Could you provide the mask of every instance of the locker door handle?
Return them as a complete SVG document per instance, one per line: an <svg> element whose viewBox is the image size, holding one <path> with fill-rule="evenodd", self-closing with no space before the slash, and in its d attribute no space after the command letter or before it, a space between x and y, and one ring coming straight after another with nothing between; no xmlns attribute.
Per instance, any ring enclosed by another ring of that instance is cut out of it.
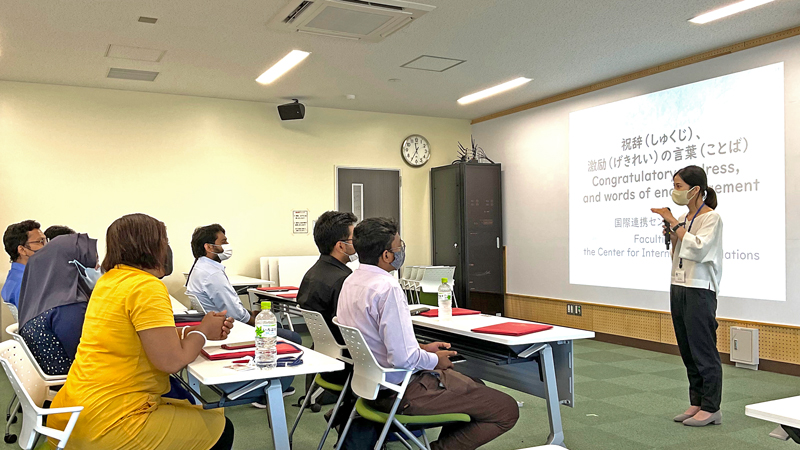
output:
<svg viewBox="0 0 800 450"><path fill-rule="evenodd" d="M497 248L500 249L500 239L501 238L497 237Z"/></svg>

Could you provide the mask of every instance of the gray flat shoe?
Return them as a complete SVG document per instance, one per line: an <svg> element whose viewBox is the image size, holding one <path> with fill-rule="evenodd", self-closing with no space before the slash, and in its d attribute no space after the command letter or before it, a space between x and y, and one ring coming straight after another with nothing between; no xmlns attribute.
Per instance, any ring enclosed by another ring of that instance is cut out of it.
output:
<svg viewBox="0 0 800 450"><path fill-rule="evenodd" d="M719 425L722 423L722 418L721 411L717 411L711 415L708 419L702 421L694 419L693 417L685 420L683 423L685 426L696 427L702 427L710 424Z"/></svg>
<svg viewBox="0 0 800 450"><path fill-rule="evenodd" d="M673 420L676 422L682 422L694 416L687 414L681 414L676 416L675 416Z"/></svg>

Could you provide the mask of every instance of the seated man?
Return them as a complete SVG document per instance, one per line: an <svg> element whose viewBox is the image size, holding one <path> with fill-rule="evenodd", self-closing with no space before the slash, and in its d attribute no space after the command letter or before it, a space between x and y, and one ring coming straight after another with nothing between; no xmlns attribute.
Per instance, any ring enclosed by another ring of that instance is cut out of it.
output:
<svg viewBox="0 0 800 450"><path fill-rule="evenodd" d="M349 212L327 211L319 217L314 227L314 240L321 254L319 259L306 273L299 287L297 300L301 308L321 313L337 341L342 344L344 343L339 330L332 321L336 314L336 308L340 291L344 281L352 272L346 263L357 260L357 254L353 245L353 230L357 219L355 215Z"/></svg>
<svg viewBox="0 0 800 450"><path fill-rule="evenodd" d="M259 311L251 312L245 309L225 273L225 267L221 262L228 259L232 256L232 249L226 237L224 229L219 223L196 228L192 235L191 246L195 261L190 271L186 285L186 293L195 296L207 312L219 312L227 310L227 315L235 320L251 325L255 325L255 317ZM277 333L279 337L302 345L302 339L298 333L278 327ZM284 396L292 395L295 391L291 384L294 377L286 377L281 379L284 390ZM253 404L261 409L266 407L262 404Z"/></svg>
<svg viewBox="0 0 800 450"><path fill-rule="evenodd" d="M405 258L405 244L401 241L396 223L390 219L372 218L362 221L354 230L354 244L360 260L360 267L345 280L339 298L337 313L338 321L344 325L358 328L377 360L383 367L409 369L415 372L404 395L399 413L411 415L427 415L453 413L464 413L470 415L472 422L444 426L437 441L431 444L432 450L453 449L475 449L511 429L518 420L519 414L517 403L513 398L453 370L449 358L456 353L446 350L450 344L436 342L421 347L416 341L406 298L397 279L388 272L401 269ZM374 404L376 408L388 412L395 399L383 390ZM402 382L403 374L390 374L387 380L398 383Z"/></svg>
<svg viewBox="0 0 800 450"><path fill-rule="evenodd" d="M32 220L27 220L22 222L9 225L3 236L4 247L11 260L11 267L0 295L3 301L14 307L14 312L18 307L18 302L25 266L30 257L47 243L47 239L41 230L40 224Z"/></svg>
<svg viewBox="0 0 800 450"><path fill-rule="evenodd" d="M65 226L57 225L52 225L45 230L44 234L48 241L50 241L59 236L64 235L76 234L76 232L70 228Z"/></svg>

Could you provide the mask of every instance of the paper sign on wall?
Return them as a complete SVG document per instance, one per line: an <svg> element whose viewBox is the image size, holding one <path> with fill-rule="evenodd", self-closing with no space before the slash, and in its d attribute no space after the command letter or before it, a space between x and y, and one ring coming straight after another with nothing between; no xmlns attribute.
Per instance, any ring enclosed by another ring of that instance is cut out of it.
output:
<svg viewBox="0 0 800 450"><path fill-rule="evenodd" d="M309 210L293 210L293 234L309 234Z"/></svg>

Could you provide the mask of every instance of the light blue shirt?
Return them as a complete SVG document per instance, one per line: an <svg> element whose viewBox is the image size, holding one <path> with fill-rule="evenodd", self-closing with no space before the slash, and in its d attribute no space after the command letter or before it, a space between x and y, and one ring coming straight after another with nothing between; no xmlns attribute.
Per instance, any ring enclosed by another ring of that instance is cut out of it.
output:
<svg viewBox="0 0 800 450"><path fill-rule="evenodd" d="M421 349L415 336L407 299L397 279L379 267L362 263L344 282L339 296L337 310L337 319L341 324L359 329L378 363L385 368L397 368L417 371L434 369L438 363L437 355ZM392 373L387 375L387 380L399 384L403 379L403 374Z"/></svg>
<svg viewBox="0 0 800 450"><path fill-rule="evenodd" d="M197 260L190 274L187 285L186 293L195 296L207 312L219 312L227 309L227 316L246 324L250 319L250 312L245 309L225 273L225 268L222 264L204 256Z"/></svg>
<svg viewBox="0 0 800 450"><path fill-rule="evenodd" d="M25 265L17 262L12 262L10 271L9 271L0 295L3 301L18 307L19 294L24 272Z"/></svg>

